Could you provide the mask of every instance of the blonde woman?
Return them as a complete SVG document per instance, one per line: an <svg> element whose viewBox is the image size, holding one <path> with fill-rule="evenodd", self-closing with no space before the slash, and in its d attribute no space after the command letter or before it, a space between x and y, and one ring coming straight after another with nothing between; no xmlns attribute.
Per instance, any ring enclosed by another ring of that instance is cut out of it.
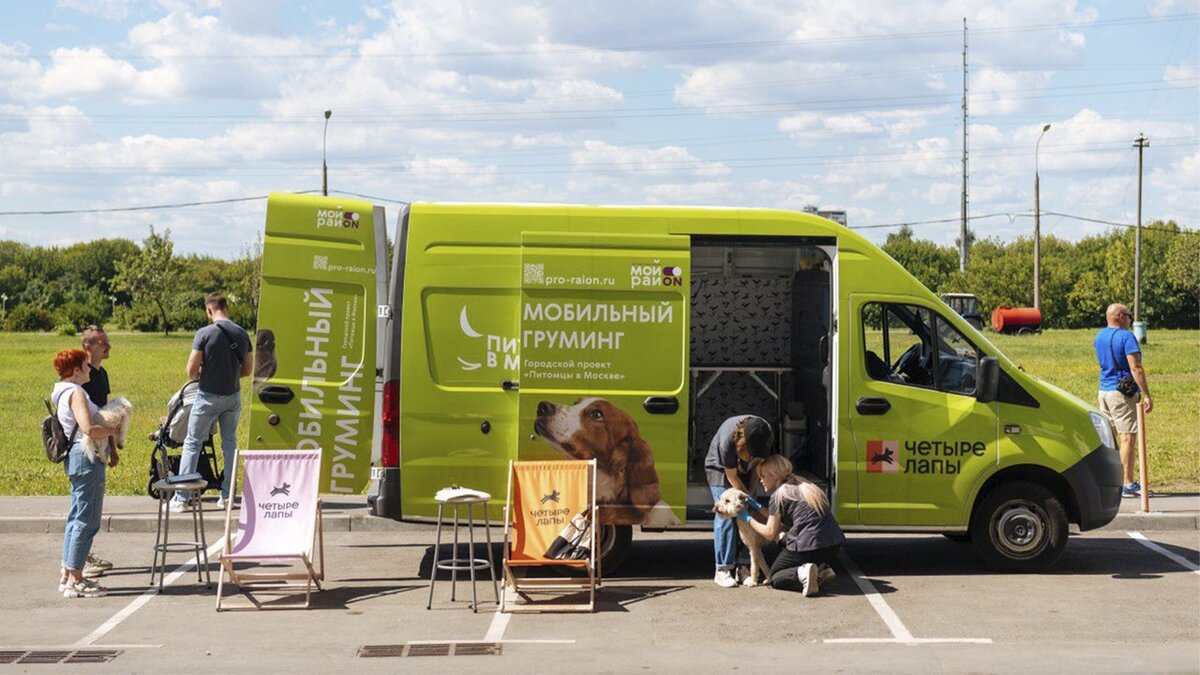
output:
<svg viewBox="0 0 1200 675"><path fill-rule="evenodd" d="M792 463L781 455L771 455L758 466L759 480L766 492L770 494L767 522L763 524L751 519L750 524L760 534L772 541L779 541L781 549L768 574L772 587L782 590L797 591L806 597L819 592L819 583L834 578L832 569L822 567L832 563L845 539L844 535L834 518L829 500L821 488L801 476L792 473Z"/></svg>

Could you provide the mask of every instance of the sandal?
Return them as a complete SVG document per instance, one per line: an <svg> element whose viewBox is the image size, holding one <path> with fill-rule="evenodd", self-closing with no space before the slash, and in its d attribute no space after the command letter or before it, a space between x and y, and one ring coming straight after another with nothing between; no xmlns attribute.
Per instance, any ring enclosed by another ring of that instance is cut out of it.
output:
<svg viewBox="0 0 1200 675"><path fill-rule="evenodd" d="M63 592L63 597L68 598L87 598L102 597L108 594L107 589L88 579L83 579L79 581L68 581L66 587Z"/></svg>

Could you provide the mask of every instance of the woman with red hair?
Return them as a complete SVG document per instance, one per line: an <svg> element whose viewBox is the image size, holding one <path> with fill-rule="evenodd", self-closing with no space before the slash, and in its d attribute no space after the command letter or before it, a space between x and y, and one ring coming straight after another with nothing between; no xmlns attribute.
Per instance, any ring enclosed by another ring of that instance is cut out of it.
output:
<svg viewBox="0 0 1200 675"><path fill-rule="evenodd" d="M106 439L114 434L115 430L94 425L92 419L98 408L90 399L82 387L90 378L87 353L78 349L63 349L54 357L54 367L61 380L52 388L51 399L58 419L71 443L71 449L63 464L71 486L71 504L66 523L59 588L64 597L99 597L107 594L107 589L84 577L83 572L94 538L100 527L105 485L106 469L104 462L90 459L79 439L81 433L96 439ZM118 457L115 451L110 454L108 466L116 466Z"/></svg>

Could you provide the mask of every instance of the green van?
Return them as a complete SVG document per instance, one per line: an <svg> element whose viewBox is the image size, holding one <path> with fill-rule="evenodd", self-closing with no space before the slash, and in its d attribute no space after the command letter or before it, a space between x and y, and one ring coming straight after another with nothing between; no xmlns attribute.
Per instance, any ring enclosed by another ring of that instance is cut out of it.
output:
<svg viewBox="0 0 1200 675"><path fill-rule="evenodd" d="M268 204L250 432L253 446L324 448L323 492L368 495L374 515L418 521L436 517L435 491L455 483L495 494L490 518L501 520L508 462L514 459L597 459L603 565L610 570L628 553L633 525L653 531L705 526L712 513L702 461L714 431L725 417L750 412L772 421L776 450L826 487L846 531L937 533L972 542L987 562L1006 570L1038 570L1054 564L1066 545L1069 522L1086 531L1109 523L1118 511L1121 468L1110 421L1091 405L1023 371L879 248L845 227L813 215L778 210L413 203L403 208L396 222L389 273L383 209L364 201L273 193Z"/></svg>

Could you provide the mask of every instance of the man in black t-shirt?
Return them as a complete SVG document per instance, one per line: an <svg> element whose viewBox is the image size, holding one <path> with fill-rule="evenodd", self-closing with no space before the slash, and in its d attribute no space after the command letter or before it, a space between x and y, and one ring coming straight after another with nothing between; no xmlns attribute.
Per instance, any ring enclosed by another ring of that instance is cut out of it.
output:
<svg viewBox="0 0 1200 675"><path fill-rule="evenodd" d="M81 386L96 405L102 407L106 405L111 391L108 374L101 362L108 358L111 350L110 342L103 328L95 325L89 325L82 331L82 348L88 355L88 366L90 373L90 380Z"/></svg>
<svg viewBox="0 0 1200 675"><path fill-rule="evenodd" d="M82 332L82 348L87 354L90 379L81 386L90 399L98 406L106 406L111 391L108 374L101 362L108 358L111 350L109 339L104 329L96 325L88 325ZM112 563L105 560L93 553L89 553L83 572L84 576L89 577L99 576L112 567ZM112 437L104 440L109 444L109 452L111 459L111 466L115 467L119 460L118 450Z"/></svg>

